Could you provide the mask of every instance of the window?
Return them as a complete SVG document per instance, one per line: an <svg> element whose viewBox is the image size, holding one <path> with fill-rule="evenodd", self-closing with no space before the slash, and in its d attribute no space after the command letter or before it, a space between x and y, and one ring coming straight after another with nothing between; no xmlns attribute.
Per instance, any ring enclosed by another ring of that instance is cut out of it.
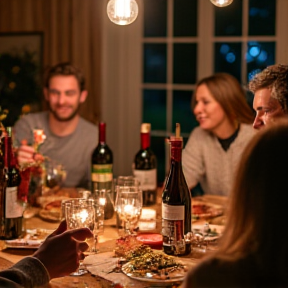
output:
<svg viewBox="0 0 288 288"><path fill-rule="evenodd" d="M144 0L144 29L142 41L143 49L142 110L142 122L151 122L152 132L152 149L157 154L158 162L158 182L164 181L167 157L165 141L166 137L174 133L176 121L181 124L181 132L185 143L191 131L197 124L190 105L192 93L198 80L215 72L227 72L234 75L244 86L253 75L267 66L277 62L277 45L280 40L276 27L280 31L281 25L276 26L276 14L286 5L283 0L234 0L231 5L223 8L216 7L209 0Z"/></svg>

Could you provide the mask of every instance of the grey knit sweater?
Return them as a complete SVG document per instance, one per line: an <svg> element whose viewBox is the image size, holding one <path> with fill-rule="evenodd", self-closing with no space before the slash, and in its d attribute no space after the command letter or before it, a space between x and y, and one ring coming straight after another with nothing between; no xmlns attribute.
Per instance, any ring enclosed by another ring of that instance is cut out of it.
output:
<svg viewBox="0 0 288 288"><path fill-rule="evenodd" d="M241 123L239 132L237 137L231 144L228 150L224 151L216 136L211 133L206 131L199 127L195 128L190 135L188 141L182 154L182 161L183 171L189 188L194 188L199 182L205 194L223 195L227 196L231 190L237 167L244 149L256 132L251 125Z"/></svg>
<svg viewBox="0 0 288 288"><path fill-rule="evenodd" d="M10 268L2 271L0 271L0 288L4 287L19 288L19 287L32 288L48 287L49 280L49 274L44 266L41 261L36 258L32 257L25 257Z"/></svg>

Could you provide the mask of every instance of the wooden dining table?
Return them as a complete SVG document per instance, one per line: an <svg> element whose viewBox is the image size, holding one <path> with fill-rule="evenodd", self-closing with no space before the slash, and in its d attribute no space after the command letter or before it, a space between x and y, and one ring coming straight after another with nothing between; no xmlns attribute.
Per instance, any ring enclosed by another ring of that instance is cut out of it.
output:
<svg viewBox="0 0 288 288"><path fill-rule="evenodd" d="M80 276L67 276L59 278L55 278L50 281L49 287L54 288L60 288L68 287L78 288L91 287L100 288L100 287L109 288L114 287L114 278L109 274L100 276L89 273ZM116 226L116 218L114 214L112 219L105 220L104 225L104 232L98 236L98 242L97 246L98 254L105 255L113 252L116 246L116 239L119 238L118 230ZM33 255L35 249L23 248L8 248L4 241L0 241L0 270L6 269L25 257ZM46 221L38 216L36 214L35 216L24 220L26 230L37 229L52 231L58 227L59 222ZM152 230L145 232L148 233L160 233L161 229L161 192L159 191L156 204L147 208L155 209L156 213L156 227ZM204 203L214 203L217 205L226 206L227 198L220 196L207 195L205 196L197 197L197 203L202 201ZM223 223L223 216L212 218L214 224L215 223L222 225ZM192 223L199 225L204 224L207 219L200 219ZM142 286L145 287L149 287L149 284ZM140 287L138 286L134 284L134 287ZM194 260L198 257L193 257Z"/></svg>

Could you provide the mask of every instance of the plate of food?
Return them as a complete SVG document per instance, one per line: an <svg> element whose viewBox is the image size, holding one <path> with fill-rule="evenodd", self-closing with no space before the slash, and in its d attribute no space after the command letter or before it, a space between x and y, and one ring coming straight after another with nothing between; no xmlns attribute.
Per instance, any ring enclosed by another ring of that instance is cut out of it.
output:
<svg viewBox="0 0 288 288"><path fill-rule="evenodd" d="M192 206L191 204L192 212L192 220L205 219L211 218L223 215L224 211L224 210L223 206L216 204L208 203L192 200Z"/></svg>
<svg viewBox="0 0 288 288"><path fill-rule="evenodd" d="M62 210L61 209L61 203L63 199L62 198L60 199L54 200L45 204L44 208L39 211L39 216L44 220L54 222L59 222L61 219Z"/></svg>
<svg viewBox="0 0 288 288"><path fill-rule="evenodd" d="M31 230L28 229L26 234L25 237L17 239L9 240L5 240L5 248L20 249L38 249L39 247L49 234L53 232L54 230L39 229L35 229Z"/></svg>
<svg viewBox="0 0 288 288"><path fill-rule="evenodd" d="M38 249L40 245L43 241L39 240L29 240L22 238L24 239L17 239L9 240L5 240L5 244L6 248L21 249Z"/></svg>
<svg viewBox="0 0 288 288"><path fill-rule="evenodd" d="M158 286L168 286L174 283L181 283L183 280L188 270L197 264L190 259L186 258L180 258L167 255L161 251L157 250L153 250L145 245L141 245L129 254L127 254L127 258L128 262L122 266L122 272L129 277L136 280L148 282L151 284Z"/></svg>

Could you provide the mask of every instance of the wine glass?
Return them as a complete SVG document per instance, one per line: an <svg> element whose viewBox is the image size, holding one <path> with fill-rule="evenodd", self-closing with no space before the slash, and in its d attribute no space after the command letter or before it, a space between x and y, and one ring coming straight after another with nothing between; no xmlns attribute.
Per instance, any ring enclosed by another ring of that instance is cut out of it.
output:
<svg viewBox="0 0 288 288"><path fill-rule="evenodd" d="M47 158L46 158L44 162L45 183L45 185L46 187L51 189L57 186L60 187L63 183L66 178L66 171L62 164L61 164L54 160Z"/></svg>
<svg viewBox="0 0 288 288"><path fill-rule="evenodd" d="M133 234L133 230L138 222L140 217L143 204L142 195L142 190L137 186L119 186L117 189L117 193L115 203L115 210L118 214L120 218L124 223L125 234L130 235L128 234Z"/></svg>
<svg viewBox="0 0 288 288"><path fill-rule="evenodd" d="M72 201L64 201L65 211L65 217L67 224L67 229L88 228L92 231L94 231L95 221L95 208L93 199L72 199ZM79 260L79 265L78 270L69 275L75 276L79 276L84 274L88 272L83 264L83 260ZM86 239L86 241L89 246L88 253L93 252L94 244L95 243L94 238Z"/></svg>

